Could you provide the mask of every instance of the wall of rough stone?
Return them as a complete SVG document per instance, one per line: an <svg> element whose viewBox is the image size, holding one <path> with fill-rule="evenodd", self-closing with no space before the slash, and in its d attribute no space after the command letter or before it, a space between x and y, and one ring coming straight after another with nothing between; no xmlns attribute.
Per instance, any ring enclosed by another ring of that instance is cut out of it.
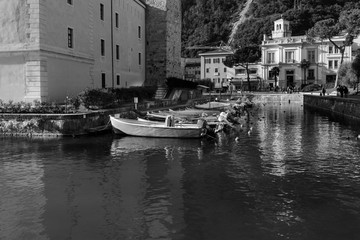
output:
<svg viewBox="0 0 360 240"><path fill-rule="evenodd" d="M166 62L167 68L167 77L175 77L182 78L181 67L181 28L182 24L181 15L181 2L177 0L168 0L167 5L168 10L167 13L167 64Z"/></svg>
<svg viewBox="0 0 360 240"><path fill-rule="evenodd" d="M146 0L147 7L146 14L146 78L145 85L160 85L164 84L167 77L181 77L181 0Z"/></svg>
<svg viewBox="0 0 360 240"><path fill-rule="evenodd" d="M330 114L335 114L338 116L359 121L360 121L360 101L356 100L357 99L345 98L336 97L330 96L328 97L326 96L304 95L304 106L307 107L321 110Z"/></svg>

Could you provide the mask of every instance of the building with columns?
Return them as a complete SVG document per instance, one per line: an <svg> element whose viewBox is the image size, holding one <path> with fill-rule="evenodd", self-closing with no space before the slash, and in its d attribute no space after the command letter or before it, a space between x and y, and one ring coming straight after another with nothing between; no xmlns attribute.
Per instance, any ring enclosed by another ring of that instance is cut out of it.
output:
<svg viewBox="0 0 360 240"><path fill-rule="evenodd" d="M146 85L146 76L151 69L152 75L161 74L156 80L149 80L150 84L154 84L169 75L181 75L180 56L181 50L178 43L172 47L174 42L180 42L178 37L181 33L181 18L180 0L10 0L0 0L0 8L2 12L0 19L0 99L4 101L21 101L32 102L33 100L63 102L66 96L73 97L88 88L122 88ZM152 62L152 69L145 66ZM175 15L176 22L171 21ZM157 52L152 51L156 48Z"/></svg>
<svg viewBox="0 0 360 240"><path fill-rule="evenodd" d="M277 84L280 88L285 88L289 86L300 87L304 84L314 83L323 84L330 84L335 83L336 75L340 65L341 55L337 48L328 40L309 42L306 36L293 36L290 27L290 22L283 19L279 19L274 22L274 29L271 36L264 35L261 47L262 54L261 65L262 78L267 85L275 88L275 78L271 71L272 67L279 67L280 71ZM353 48L349 46L345 48L344 62L352 60L353 52ZM342 45L346 36L337 36L332 39L337 45ZM301 61L305 59L311 64L306 68L302 68Z"/></svg>

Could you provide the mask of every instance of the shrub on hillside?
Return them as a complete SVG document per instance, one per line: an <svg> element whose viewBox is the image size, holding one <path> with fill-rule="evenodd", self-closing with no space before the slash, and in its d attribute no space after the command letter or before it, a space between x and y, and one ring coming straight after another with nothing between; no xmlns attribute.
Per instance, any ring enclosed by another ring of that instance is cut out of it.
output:
<svg viewBox="0 0 360 240"><path fill-rule="evenodd" d="M89 109L93 109L110 108L116 105L114 94L112 92L105 89L89 89L87 90L86 90L78 96L85 107Z"/></svg>
<svg viewBox="0 0 360 240"><path fill-rule="evenodd" d="M120 88L112 89L110 90L112 94L113 94L115 99L118 103L127 102L132 102L134 98L134 97L138 97L139 101L148 100L153 98L155 94L157 87L155 86L150 86L146 87L140 87Z"/></svg>
<svg viewBox="0 0 360 240"><path fill-rule="evenodd" d="M192 89L196 89L198 83L186 80L181 79L179 78L171 77L166 79L166 83L169 89L179 88Z"/></svg>
<svg viewBox="0 0 360 240"><path fill-rule="evenodd" d="M68 105L63 105L56 103L43 102L37 101L32 102L34 103L22 102L15 102L11 101L7 102L2 102L4 101L0 100L0 113L32 113L37 114L35 113L48 114L52 114L73 113L77 111L76 107L69 102Z"/></svg>
<svg viewBox="0 0 360 240"><path fill-rule="evenodd" d="M134 97L138 97L139 101L142 101L148 99L152 99L154 96L156 91L156 87L131 87L129 88L102 89L89 89L80 94L79 97L84 106L89 109L100 109L118 107L122 104L129 102L133 102Z"/></svg>

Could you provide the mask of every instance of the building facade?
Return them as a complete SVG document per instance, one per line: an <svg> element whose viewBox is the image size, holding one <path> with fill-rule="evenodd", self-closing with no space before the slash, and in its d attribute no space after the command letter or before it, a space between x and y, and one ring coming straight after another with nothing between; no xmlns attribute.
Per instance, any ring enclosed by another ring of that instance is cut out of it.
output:
<svg viewBox="0 0 360 240"><path fill-rule="evenodd" d="M23 101L31 102L34 100L63 102L66 96L73 97L88 88L122 88L152 84L162 81L168 76L176 76L181 77L180 56L181 50L181 15L180 0L30 0L12 0L10 1L0 1L0 8L2 12L0 19L0 99L4 101L12 100L16 102ZM145 81L146 75L151 72L149 81ZM148 69L145 64L151 64ZM152 75L156 77L154 82ZM148 50L150 54L146 55Z"/></svg>
<svg viewBox="0 0 360 240"><path fill-rule="evenodd" d="M261 64L257 63L249 63L248 67L249 75L249 81L248 83L248 75L245 68L242 66L235 66L232 68L227 68L227 78L231 87L232 90L236 90L249 91L249 84L250 81L250 90L253 91L262 90L264 87L265 83L262 78L262 68Z"/></svg>
<svg viewBox="0 0 360 240"><path fill-rule="evenodd" d="M306 36L292 36L290 28L290 22L283 19L279 19L274 22L274 29L271 37L265 36L261 46L262 50L261 70L264 81L269 87L275 87L275 77L271 71L273 67L278 67L280 71L277 77L276 85L283 89L290 86L299 88L305 84L315 83L320 84L331 84L335 83L336 75L341 63L341 55L337 48L328 40L309 42ZM343 62L352 61L352 47L348 46L345 50ZM338 45L342 45L346 36L338 36L331 39ZM307 61L309 64L301 64L302 61Z"/></svg>
<svg viewBox="0 0 360 240"><path fill-rule="evenodd" d="M126 87L134 85L142 85L145 78L145 4L137 0L83 0L79 1L67 0L14 0L0 2L0 7L7 14L1 18L0 30L0 100L31 101L35 100L48 101L63 101L66 96L75 96L80 92L88 88Z"/></svg>
<svg viewBox="0 0 360 240"><path fill-rule="evenodd" d="M223 63L226 57L232 54L232 52L221 49L216 50L203 53L199 54L201 63L201 71L200 69L201 74L200 78L203 79L208 79L212 82L214 83L214 88L217 89L224 89L229 87L229 81L228 74L227 73L228 69Z"/></svg>
<svg viewBox="0 0 360 240"><path fill-rule="evenodd" d="M196 81L200 80L201 76L201 59L199 58L182 58L182 63L181 61L183 79L185 80L192 81Z"/></svg>

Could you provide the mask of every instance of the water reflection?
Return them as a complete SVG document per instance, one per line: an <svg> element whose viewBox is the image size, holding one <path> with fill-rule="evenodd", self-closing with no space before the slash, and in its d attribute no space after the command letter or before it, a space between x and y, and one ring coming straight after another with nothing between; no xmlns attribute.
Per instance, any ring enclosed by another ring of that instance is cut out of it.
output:
<svg viewBox="0 0 360 240"><path fill-rule="evenodd" d="M351 126L329 121L327 117L307 112L299 105L269 104L254 110L253 120L249 124L228 133L221 133L218 140L161 139L130 137L118 137L111 135L74 139L37 140L19 139L0 139L4 150L0 154L0 239L235 239L350 239L359 233L360 217L360 141L347 137L355 135L357 130Z"/></svg>
<svg viewBox="0 0 360 240"><path fill-rule="evenodd" d="M43 226L41 223L42 215L44 212L44 207L46 200L44 194L44 184L41 179L43 177L44 171L42 163L31 156L29 156L26 162L18 162L18 156L1 158L0 167L0 190L1 194L0 203L0 239L37 239L38 233L44 230Z"/></svg>

